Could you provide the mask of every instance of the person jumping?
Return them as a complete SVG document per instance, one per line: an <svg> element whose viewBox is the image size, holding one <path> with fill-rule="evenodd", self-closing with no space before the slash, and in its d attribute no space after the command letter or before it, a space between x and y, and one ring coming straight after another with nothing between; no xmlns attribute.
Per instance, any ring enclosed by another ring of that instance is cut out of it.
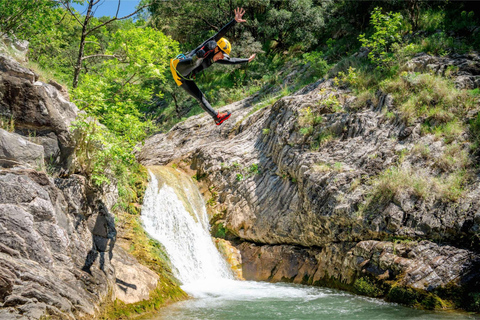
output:
<svg viewBox="0 0 480 320"><path fill-rule="evenodd" d="M255 54L251 55L248 59L234 58L229 57L231 49L231 45L229 41L223 37L235 24L245 22L242 18L245 12L243 8L234 9L235 17L228 23L216 34L204 42L192 51L187 54L180 54L175 59L171 59L170 64L172 75L177 85L181 87L198 101L203 109L212 117L217 125L221 124L230 117L231 112L220 113L215 111L211 106L193 80L195 79L195 75L201 71L209 67L214 63L225 64L225 65L244 64L250 62L255 58Z"/></svg>

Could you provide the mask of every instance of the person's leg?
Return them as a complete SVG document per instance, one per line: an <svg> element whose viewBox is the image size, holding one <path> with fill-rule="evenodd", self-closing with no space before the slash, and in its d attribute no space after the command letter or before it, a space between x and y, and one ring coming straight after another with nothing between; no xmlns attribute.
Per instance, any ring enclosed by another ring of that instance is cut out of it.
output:
<svg viewBox="0 0 480 320"><path fill-rule="evenodd" d="M193 81L182 79L182 83L181 87L197 100L205 111L216 120L217 118L217 113L211 106L204 96L200 89L198 87Z"/></svg>

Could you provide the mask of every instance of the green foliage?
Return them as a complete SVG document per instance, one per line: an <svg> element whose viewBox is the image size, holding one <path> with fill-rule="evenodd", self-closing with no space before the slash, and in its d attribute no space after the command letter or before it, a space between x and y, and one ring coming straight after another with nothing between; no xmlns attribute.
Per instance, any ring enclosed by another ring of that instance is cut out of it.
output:
<svg viewBox="0 0 480 320"><path fill-rule="evenodd" d="M390 290L387 295L387 300L398 302L403 304L412 306L418 304L418 301L421 301L421 297L418 292L410 288L406 288L398 286L393 286Z"/></svg>
<svg viewBox="0 0 480 320"><path fill-rule="evenodd" d="M418 117L426 117L426 126L438 128L440 136L445 136L454 137L458 132L458 127L465 114L475 106L475 100L468 92L456 89L452 81L435 75L427 74L421 74L402 72L400 76L385 80L379 86L386 92L392 93L404 120L408 123L413 123Z"/></svg>
<svg viewBox="0 0 480 320"><path fill-rule="evenodd" d="M314 71L315 76L319 78L323 77L326 73L330 67L327 62L327 61L323 59L323 54L322 52L312 51L313 52L308 52L304 54L302 56L305 63L309 63L311 67Z"/></svg>
<svg viewBox="0 0 480 320"><path fill-rule="evenodd" d="M368 55L369 59L374 63L380 67L385 67L395 60L391 49L393 45L401 41L401 33L405 27L403 24L403 16L399 13L388 12L387 14L382 14L381 8L377 7L372 11L370 22L374 30L373 34L368 39L364 33L359 36L359 40L363 46L367 47L371 50Z"/></svg>
<svg viewBox="0 0 480 320"><path fill-rule="evenodd" d="M383 295L383 290L382 290L374 283L369 279L365 277L360 278L356 279L353 286L356 292L360 294L372 297L378 297Z"/></svg>
<svg viewBox="0 0 480 320"><path fill-rule="evenodd" d="M213 237L225 239L226 238L227 230L223 223L221 222L217 222L212 228L211 233Z"/></svg>
<svg viewBox="0 0 480 320"><path fill-rule="evenodd" d="M473 143L472 148L477 154L480 150L480 113L477 113L476 117L474 119L470 120L470 124L469 128L470 134L472 137Z"/></svg>
<svg viewBox="0 0 480 320"><path fill-rule="evenodd" d="M129 171L129 167L134 166L136 162L130 145L120 139L105 127L90 119L86 118L77 120L72 126L76 140L75 150L77 163L76 162L77 170L85 174L95 185L100 186L105 183L109 184L113 178L125 179Z"/></svg>
<svg viewBox="0 0 480 320"><path fill-rule="evenodd" d="M259 164L255 163L251 165L248 170L249 173L254 175L259 174L260 174Z"/></svg>
<svg viewBox="0 0 480 320"><path fill-rule="evenodd" d="M359 75L358 74L355 70L357 70L351 66L350 66L347 73L345 73L342 71L341 70L338 74L339 80L340 81L345 85L350 85L354 86L357 84ZM336 81L336 85L338 85L338 81Z"/></svg>
<svg viewBox="0 0 480 320"><path fill-rule="evenodd" d="M472 292L468 294L471 301L469 309L474 311L476 312L480 312L480 292Z"/></svg>
<svg viewBox="0 0 480 320"><path fill-rule="evenodd" d="M60 18L57 11L51 10L59 5L57 2L48 0L31 0L27 1L23 0L0 0L0 36L4 35L4 34L12 36L13 35L24 39L28 38L34 34L39 33L54 27L55 22Z"/></svg>
<svg viewBox="0 0 480 320"><path fill-rule="evenodd" d="M161 82L165 81L165 76L169 55L177 50L177 44L161 33L150 28L134 28L117 31L113 37L106 52L119 58L106 60L94 71L84 75L80 84L74 93L74 99L78 106L89 114L98 118L101 123L121 137L132 146L146 137L149 131L154 129L153 124L147 120L141 111L145 104L149 103L155 89L154 83L148 81L154 79ZM156 92L157 96L161 96L161 92Z"/></svg>

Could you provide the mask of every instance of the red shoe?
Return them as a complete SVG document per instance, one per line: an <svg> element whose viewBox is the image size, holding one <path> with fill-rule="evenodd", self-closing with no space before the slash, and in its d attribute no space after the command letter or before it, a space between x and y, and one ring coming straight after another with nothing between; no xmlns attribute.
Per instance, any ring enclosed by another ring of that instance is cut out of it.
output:
<svg viewBox="0 0 480 320"><path fill-rule="evenodd" d="M219 113L217 114L217 118L215 120L216 125L220 125L221 124L230 117L231 113L230 112L226 112L224 113Z"/></svg>

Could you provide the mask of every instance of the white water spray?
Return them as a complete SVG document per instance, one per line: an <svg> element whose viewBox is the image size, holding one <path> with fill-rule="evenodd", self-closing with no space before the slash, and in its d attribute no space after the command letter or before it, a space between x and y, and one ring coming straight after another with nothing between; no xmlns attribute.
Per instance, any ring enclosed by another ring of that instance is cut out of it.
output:
<svg viewBox="0 0 480 320"><path fill-rule="evenodd" d="M196 287L202 284L234 279L231 270L216 248L209 233L209 227L205 205L202 197L192 179L169 168L154 168L155 174L150 170L150 182L145 194L142 212L142 217L145 229L151 236L161 242L164 246L174 267L173 273L182 282L184 290L188 292L188 288Z"/></svg>

